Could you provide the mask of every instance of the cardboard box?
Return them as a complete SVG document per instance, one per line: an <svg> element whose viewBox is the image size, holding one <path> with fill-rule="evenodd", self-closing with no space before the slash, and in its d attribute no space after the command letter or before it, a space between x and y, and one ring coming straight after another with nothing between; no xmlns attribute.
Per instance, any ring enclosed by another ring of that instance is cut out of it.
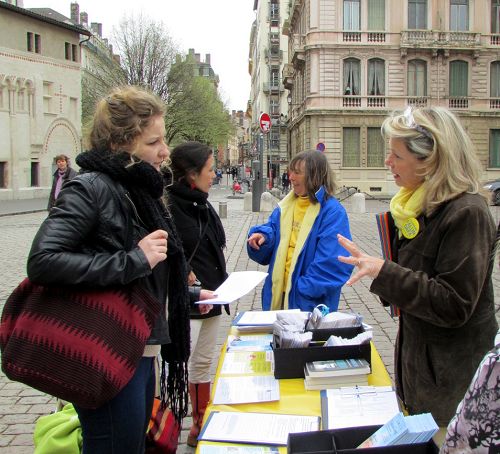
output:
<svg viewBox="0 0 500 454"><path fill-rule="evenodd" d="M361 450L355 448L382 426L362 426L357 427L320 431L289 434L288 439L287 450L288 454L321 454L325 453L352 454L368 453L379 454L436 454L440 451L432 440L426 443L420 443L382 447L368 448Z"/></svg>
<svg viewBox="0 0 500 454"><path fill-rule="evenodd" d="M314 344L308 347L300 348L280 348L275 337L273 344L274 362L274 375L276 379L304 378L304 367L307 362L336 359L363 358L371 364L371 344L348 346L325 347L321 345ZM357 328L345 328L332 330L328 330L330 334L340 335L338 331L342 330L342 337L351 338L363 331L362 327Z"/></svg>

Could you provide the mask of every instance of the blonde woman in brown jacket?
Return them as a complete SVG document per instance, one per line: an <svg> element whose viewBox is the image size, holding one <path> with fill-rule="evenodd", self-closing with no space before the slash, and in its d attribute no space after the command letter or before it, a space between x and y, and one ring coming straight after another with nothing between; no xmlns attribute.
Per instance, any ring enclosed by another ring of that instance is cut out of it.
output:
<svg viewBox="0 0 500 454"><path fill-rule="evenodd" d="M479 363L492 344L498 327L494 311L494 297L491 277L494 258L496 229L479 181L480 167L471 142L457 118L446 108L432 107L407 110L386 119L382 126L382 135L390 142L386 161L400 190L391 200L390 211L394 224L392 248L393 262L364 254L353 242L339 236L340 244L349 251L351 257L338 257L341 262L356 265L356 272L346 284L351 285L366 275L373 279L370 290L384 301L401 309L395 355L396 390L411 415L430 411L439 426L445 428L455 412L458 402L462 399Z"/></svg>

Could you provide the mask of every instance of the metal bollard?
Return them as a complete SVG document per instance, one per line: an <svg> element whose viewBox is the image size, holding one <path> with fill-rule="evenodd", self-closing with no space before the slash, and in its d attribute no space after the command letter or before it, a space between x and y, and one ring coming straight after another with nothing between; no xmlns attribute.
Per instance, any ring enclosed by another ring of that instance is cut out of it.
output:
<svg viewBox="0 0 500 454"><path fill-rule="evenodd" d="M222 218L227 218L227 202L223 201L219 201L219 217Z"/></svg>

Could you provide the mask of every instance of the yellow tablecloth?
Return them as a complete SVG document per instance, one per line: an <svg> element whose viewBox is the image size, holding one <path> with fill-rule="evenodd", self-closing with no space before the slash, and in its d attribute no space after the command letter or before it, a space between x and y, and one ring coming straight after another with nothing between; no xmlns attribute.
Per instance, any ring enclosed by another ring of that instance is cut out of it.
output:
<svg viewBox="0 0 500 454"><path fill-rule="evenodd" d="M312 416L321 416L320 395L320 390L311 391L305 390L303 377L297 379L283 379L279 380L280 390L280 400L272 402L231 405L215 405L209 404L205 416L204 421L205 423L211 411L230 411L287 414L294 414ZM392 384L390 377L373 343L371 345L371 364L372 372L368 377L368 384L374 386L391 386ZM213 388L211 394L211 403L213 398L226 352L226 344L224 344L220 356ZM199 443L199 447L205 443L210 444L219 444L212 442L206 442L204 441ZM283 452L286 452L286 448L283 448ZM227 445L230 443L223 443Z"/></svg>

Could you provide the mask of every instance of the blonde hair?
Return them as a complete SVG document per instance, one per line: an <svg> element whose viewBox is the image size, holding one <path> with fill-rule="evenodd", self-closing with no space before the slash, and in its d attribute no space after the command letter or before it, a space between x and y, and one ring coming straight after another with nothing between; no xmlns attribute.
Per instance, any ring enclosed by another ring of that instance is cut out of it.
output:
<svg viewBox="0 0 500 454"><path fill-rule="evenodd" d="M423 165L420 174L425 179L427 187L423 210L428 216L441 204L466 192L471 193L482 193L480 181L481 167L470 138L457 118L452 112L445 108L439 107L408 109L403 113L394 113L384 121L381 128L382 134L385 139L397 139L402 140L410 152L414 153Z"/></svg>
<svg viewBox="0 0 500 454"><path fill-rule="evenodd" d="M326 157L322 152L316 150L304 151L299 153L289 162L289 169L295 172L299 170L300 163L304 161L305 185L309 199L312 203L316 203L317 201L315 194L323 185L326 191L325 199L334 196L336 187L334 175L331 169Z"/></svg>
<svg viewBox="0 0 500 454"><path fill-rule="evenodd" d="M135 140L150 124L153 117L165 114L165 106L162 100L155 94L141 87L133 86L124 86L116 88L107 96L98 102L93 119L89 136L89 141L92 148L101 151L105 150L116 151L118 147L133 144Z"/></svg>

